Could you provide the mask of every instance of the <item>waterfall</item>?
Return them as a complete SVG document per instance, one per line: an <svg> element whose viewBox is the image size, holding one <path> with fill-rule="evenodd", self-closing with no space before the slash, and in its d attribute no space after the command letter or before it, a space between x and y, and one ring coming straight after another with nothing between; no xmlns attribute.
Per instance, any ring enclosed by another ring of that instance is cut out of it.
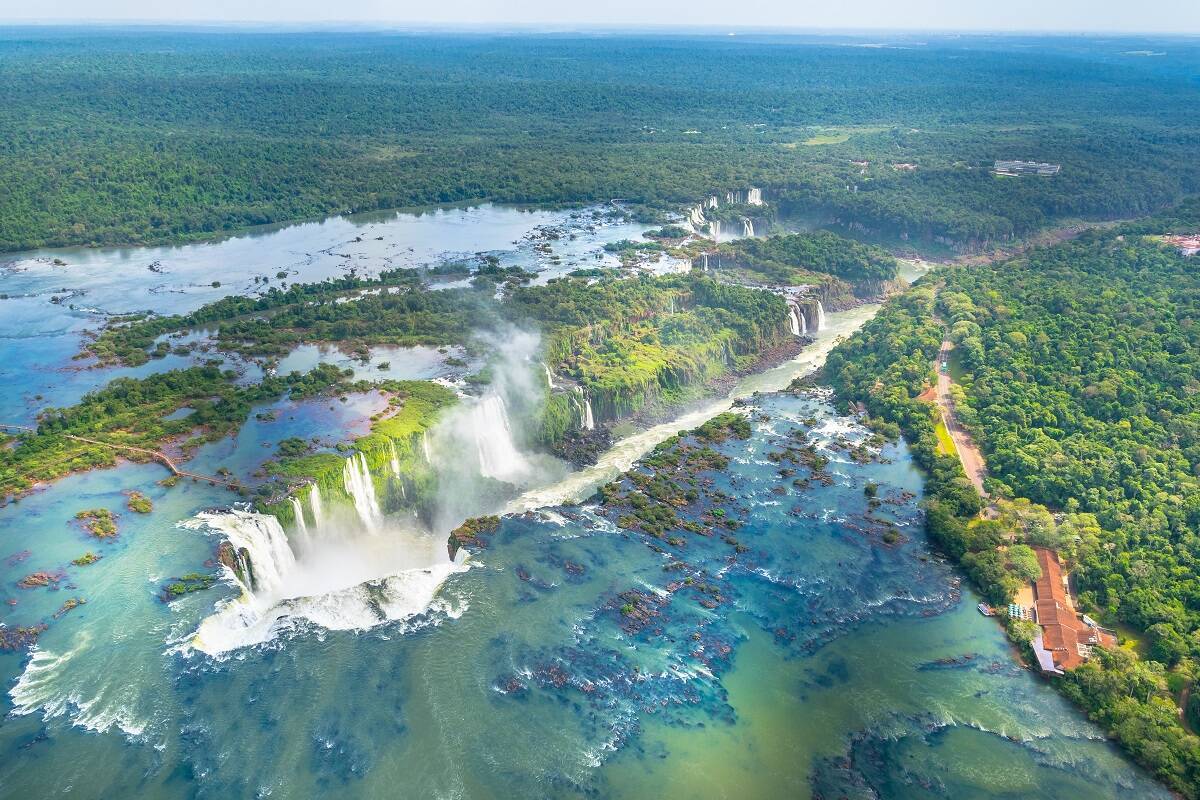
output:
<svg viewBox="0 0 1200 800"><path fill-rule="evenodd" d="M702 254L703 262L703 271L707 272L709 267L708 266L708 253L706 252Z"/></svg>
<svg viewBox="0 0 1200 800"><path fill-rule="evenodd" d="M358 452L346 460L343 470L343 478L345 489L353 500L356 512L368 532L376 532L382 522L382 514L376 497L374 485L368 466L365 454Z"/></svg>
<svg viewBox="0 0 1200 800"><path fill-rule="evenodd" d="M234 510L218 514L201 514L197 519L224 533L238 556L238 570L225 565L246 595L273 595L283 586L285 577L296 566L296 559L282 527L274 516Z"/></svg>
<svg viewBox="0 0 1200 800"><path fill-rule="evenodd" d="M747 193L747 205L760 206L764 204L763 202L761 189L751 187Z"/></svg>
<svg viewBox="0 0 1200 800"><path fill-rule="evenodd" d="M797 307L793 304L789 303L789 309L790 327L792 335L797 336L801 336L801 316L797 311Z"/></svg>
<svg viewBox="0 0 1200 800"><path fill-rule="evenodd" d="M575 391L579 398L574 402L580 414L580 426L582 430L590 431L595 430L595 424L592 406L589 399L583 391L582 387L576 386Z"/></svg>
<svg viewBox="0 0 1200 800"><path fill-rule="evenodd" d="M429 443L428 432L427 430L422 430L422 451L427 464L432 464L431 452Z"/></svg>
<svg viewBox="0 0 1200 800"><path fill-rule="evenodd" d="M394 440L388 439L390 451L390 465L393 476L399 478L401 472L397 449Z"/></svg>
<svg viewBox="0 0 1200 800"><path fill-rule="evenodd" d="M304 514L304 509L299 499L294 495L289 497L289 501L292 507L296 523L297 531L306 539L308 535L308 530Z"/></svg>
<svg viewBox="0 0 1200 800"><path fill-rule="evenodd" d="M548 389L552 390L554 389L553 374L550 368L545 362L541 362L543 367L547 383Z"/></svg>
<svg viewBox="0 0 1200 800"><path fill-rule="evenodd" d="M695 230L701 229L706 223L702 204L690 207L688 217L689 221Z"/></svg>
<svg viewBox="0 0 1200 800"><path fill-rule="evenodd" d="M706 207L714 209L718 208L718 198L715 196L709 196L706 201Z"/></svg>
<svg viewBox="0 0 1200 800"><path fill-rule="evenodd" d="M817 300L817 325L815 330L819 331L824 329L826 324L824 310L820 300Z"/></svg>
<svg viewBox="0 0 1200 800"><path fill-rule="evenodd" d="M748 237L754 237L755 234L754 227L752 220L748 218L743 218L743 236Z"/></svg>
<svg viewBox="0 0 1200 800"><path fill-rule="evenodd" d="M726 193L726 202L731 205L736 204L738 201L737 195L734 192L730 191Z"/></svg>
<svg viewBox="0 0 1200 800"><path fill-rule="evenodd" d="M715 241L721 236L721 227L719 221L714 220L707 223L709 224L710 234Z"/></svg>
<svg viewBox="0 0 1200 800"><path fill-rule="evenodd" d="M314 527L320 527L323 520L322 506L319 488L316 484L312 484L308 495L309 505L313 520Z"/></svg>
<svg viewBox="0 0 1200 800"><path fill-rule="evenodd" d="M492 393L482 398L472 410L472 420L481 475L494 479L509 482L524 475L528 470L527 463L513 442L506 407L500 394Z"/></svg>

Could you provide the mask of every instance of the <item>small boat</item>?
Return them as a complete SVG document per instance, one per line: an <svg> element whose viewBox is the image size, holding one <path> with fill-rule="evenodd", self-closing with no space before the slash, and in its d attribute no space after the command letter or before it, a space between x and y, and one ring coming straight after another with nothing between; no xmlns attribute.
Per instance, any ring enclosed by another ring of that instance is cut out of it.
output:
<svg viewBox="0 0 1200 800"><path fill-rule="evenodd" d="M994 612L992 608L986 604L981 602L977 606L977 608L982 615L989 617L994 616Z"/></svg>

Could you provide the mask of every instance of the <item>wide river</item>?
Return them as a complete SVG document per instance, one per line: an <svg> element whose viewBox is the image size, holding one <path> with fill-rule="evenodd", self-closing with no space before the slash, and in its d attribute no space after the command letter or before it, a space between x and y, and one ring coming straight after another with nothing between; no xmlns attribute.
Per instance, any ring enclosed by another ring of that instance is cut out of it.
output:
<svg viewBox="0 0 1200 800"><path fill-rule="evenodd" d="M229 514L230 494L191 481L164 489L158 465L129 465L70 477L0 510L0 619L8 627L48 624L33 652L0 652L4 716L0 726L0 798L485 797L984 798L1168 797L1045 683L1017 665L996 623L980 617L952 569L931 555L922 532L919 477L902 442L870 450L866 464L846 452L868 435L854 420L838 416L824 395L781 392L793 378L817 367L837 336L850 333L875 313L866 307L835 315L801 356L668 423L617 441L596 467L524 488L488 549L457 565L446 561L440 537L421 536L394 520L367 538L343 514L261 558L287 584L317 585L342 562L393 564L355 586L275 597L257 635L206 648L196 632L241 630L251 609L230 580L169 603L159 599L163 583L192 572L211 573L218 531L246 521ZM537 211L484 207L332 219L181 247L45 251L0 258L0 422L27 423L47 404L66 405L114 377L184 366L200 356L172 356L135 369L89 369L71 358L107 313L186 311L228 293L260 291L265 286L492 256L551 276L584 266L616 264L604 243L638 236L645 227L608 219L604 209ZM725 500L706 514L743 520L734 540L689 534L675 546L620 529L591 493L632 466L653 446L733 405L752 421L752 437L717 445L729 467L695 476ZM198 471L252 474L286 437L341 441L363 432L384 401L372 393L341 403L278 401L254 416L236 437L204 447L193 460ZM289 356L288 369L331 359L371 376L456 379L464 372L432 349L388 350L368 367L310 346ZM76 512L97 506L117 510L120 535L110 543L91 540L72 521ZM824 474L782 473L777 454L807 443L830 460ZM147 516L124 510L128 490L143 491L155 504ZM21 589L16 582L39 570L58 574L50 587ZM103 557L87 567L70 563L89 550ZM260 365L229 360L251 381ZM57 614L74 597L87 603ZM884 502L869 504L868 483Z"/></svg>

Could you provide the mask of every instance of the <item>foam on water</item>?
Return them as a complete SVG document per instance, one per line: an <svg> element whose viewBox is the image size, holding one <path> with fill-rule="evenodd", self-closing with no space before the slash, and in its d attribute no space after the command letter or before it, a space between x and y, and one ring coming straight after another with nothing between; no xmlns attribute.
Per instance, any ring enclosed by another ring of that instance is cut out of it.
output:
<svg viewBox="0 0 1200 800"><path fill-rule="evenodd" d="M404 528L389 520L382 530L365 531L352 520L333 519L310 532L310 547L298 558L292 550L282 528L273 516L235 510L224 513L202 513L180 526L220 535L249 553L254 576L252 586L228 567L225 574L243 590L240 596L219 602L214 613L202 621L194 636L180 648L215 655L273 640L282 632L306 623L332 630L364 630L388 621L403 621L438 610L443 613L462 610L437 599L438 590L450 575L467 569L465 562L451 562L435 536Z"/></svg>

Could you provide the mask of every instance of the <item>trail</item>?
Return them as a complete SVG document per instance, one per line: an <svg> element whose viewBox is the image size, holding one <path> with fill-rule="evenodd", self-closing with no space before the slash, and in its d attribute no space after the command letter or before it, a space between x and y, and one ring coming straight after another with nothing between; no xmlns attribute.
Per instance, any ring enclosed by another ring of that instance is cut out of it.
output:
<svg viewBox="0 0 1200 800"><path fill-rule="evenodd" d="M950 340L943 340L935 367L937 371L936 399L940 410L943 423L953 440L965 473L980 495L985 499L989 496L983 485L986 474L986 466L982 454L969 435L959 422L950 389L952 381L947 368L943 369L942 364L947 364L954 345Z"/></svg>

